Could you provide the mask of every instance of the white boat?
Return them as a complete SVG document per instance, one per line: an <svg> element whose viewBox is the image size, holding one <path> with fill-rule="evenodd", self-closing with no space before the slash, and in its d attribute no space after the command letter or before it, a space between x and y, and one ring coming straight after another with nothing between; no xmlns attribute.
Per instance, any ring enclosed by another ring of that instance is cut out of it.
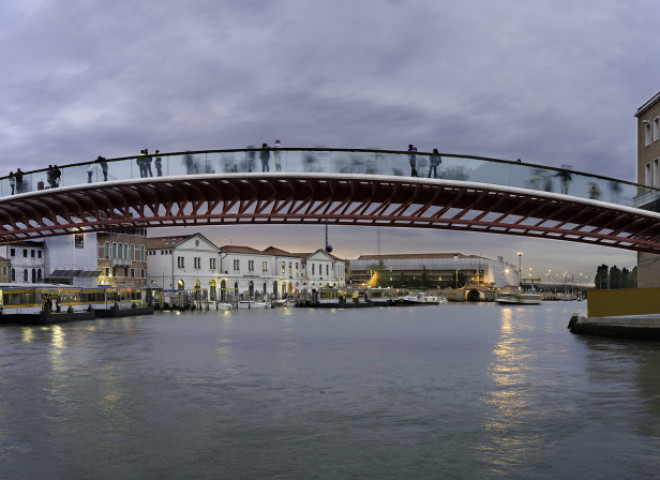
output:
<svg viewBox="0 0 660 480"><path fill-rule="evenodd" d="M287 298L288 299L279 299L274 302L274 306L275 308L288 307L294 307L295 305L295 301Z"/></svg>
<svg viewBox="0 0 660 480"><path fill-rule="evenodd" d="M223 302L220 302L216 303L216 310L225 311L233 309L233 305L231 303Z"/></svg>
<svg viewBox="0 0 660 480"><path fill-rule="evenodd" d="M517 293L505 293L500 295L496 297L495 302L499 304L537 305L541 303L541 296L536 293L525 293L519 292Z"/></svg>
<svg viewBox="0 0 660 480"><path fill-rule="evenodd" d="M269 302L264 302L252 300L240 300L237 307L239 309L251 309L255 308L257 309L262 308L260 309L270 308L271 306Z"/></svg>

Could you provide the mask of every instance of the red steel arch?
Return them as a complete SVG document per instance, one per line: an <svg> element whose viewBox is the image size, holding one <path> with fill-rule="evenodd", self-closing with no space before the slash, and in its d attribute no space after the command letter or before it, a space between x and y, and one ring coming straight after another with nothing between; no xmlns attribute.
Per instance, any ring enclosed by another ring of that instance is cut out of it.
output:
<svg viewBox="0 0 660 480"><path fill-rule="evenodd" d="M131 181L98 183L11 196L0 199L0 243L74 233L111 230L120 228L234 224L333 224L450 229L572 241L652 253L660 253L660 214L610 203L527 189L472 182L364 175L301 174L232 174L140 179Z"/></svg>

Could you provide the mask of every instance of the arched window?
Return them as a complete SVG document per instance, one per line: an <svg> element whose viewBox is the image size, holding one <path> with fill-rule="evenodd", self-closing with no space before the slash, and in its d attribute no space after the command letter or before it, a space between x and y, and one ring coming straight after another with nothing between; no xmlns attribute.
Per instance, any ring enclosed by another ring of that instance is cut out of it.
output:
<svg viewBox="0 0 660 480"><path fill-rule="evenodd" d="M124 258L130 260L129 253L128 244L125 243L124 246L124 250L123 248L124 254Z"/></svg>
<svg viewBox="0 0 660 480"><path fill-rule="evenodd" d="M37 283L41 283L42 281L42 270L40 269L38 269L37 274Z"/></svg>
<svg viewBox="0 0 660 480"><path fill-rule="evenodd" d="M105 259L109 259L110 257L110 247L109 242L106 241L104 245L104 257Z"/></svg>
<svg viewBox="0 0 660 480"><path fill-rule="evenodd" d="M118 258L117 243L115 242L113 242L112 247L112 258L114 259Z"/></svg>
<svg viewBox="0 0 660 480"><path fill-rule="evenodd" d="M16 281L16 273L14 268L12 268L11 271L11 280L12 282Z"/></svg>
<svg viewBox="0 0 660 480"><path fill-rule="evenodd" d="M131 244L130 249L130 259L133 261L135 261L135 245L133 244Z"/></svg>
<svg viewBox="0 0 660 480"><path fill-rule="evenodd" d="M23 280L26 284L28 281L28 270L26 269L24 269Z"/></svg>
<svg viewBox="0 0 660 480"><path fill-rule="evenodd" d="M37 274L36 269L32 269L31 276L31 283L36 283L37 281Z"/></svg>

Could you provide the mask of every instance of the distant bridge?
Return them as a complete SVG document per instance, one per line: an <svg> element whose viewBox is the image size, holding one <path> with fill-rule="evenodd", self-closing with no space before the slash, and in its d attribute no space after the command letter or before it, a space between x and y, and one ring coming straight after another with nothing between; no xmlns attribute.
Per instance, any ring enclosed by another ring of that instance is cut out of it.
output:
<svg viewBox="0 0 660 480"><path fill-rule="evenodd" d="M563 240L660 254L660 214L656 212L660 189L595 175L505 160L442 154L438 167L431 170L432 154L391 151L328 149L289 149L269 150L267 160L259 149L185 152L107 159L107 181L99 161L60 166L61 177L58 183L46 169L23 173L22 179L15 176L0 178L0 243L75 233L131 228L241 224L323 224L446 229ZM411 162L419 175L413 177Z"/></svg>

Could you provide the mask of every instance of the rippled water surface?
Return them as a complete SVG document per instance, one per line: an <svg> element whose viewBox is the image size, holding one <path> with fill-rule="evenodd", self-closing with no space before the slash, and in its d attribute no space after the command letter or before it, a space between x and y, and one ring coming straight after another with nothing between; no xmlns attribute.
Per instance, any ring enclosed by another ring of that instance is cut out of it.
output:
<svg viewBox="0 0 660 480"><path fill-rule="evenodd" d="M0 327L0 479L277 479L600 478L660 478L660 344L574 336L565 328L572 312L587 308L581 303L560 302L512 308L489 304L335 310L284 309L161 315L74 323L54 327Z"/></svg>

